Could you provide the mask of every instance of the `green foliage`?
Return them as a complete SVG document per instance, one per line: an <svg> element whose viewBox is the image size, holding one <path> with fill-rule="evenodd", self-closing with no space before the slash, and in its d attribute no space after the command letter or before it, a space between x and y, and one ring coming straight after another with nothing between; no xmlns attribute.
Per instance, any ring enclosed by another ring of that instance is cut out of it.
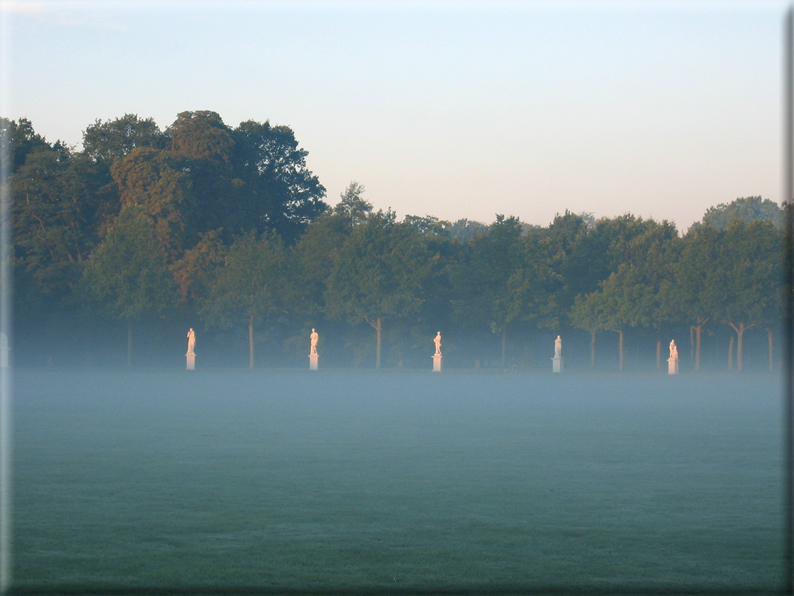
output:
<svg viewBox="0 0 794 596"><path fill-rule="evenodd" d="M35 282L40 292L48 296L63 297L69 294L79 279L85 259L98 241L98 226L104 212L102 187L108 182L107 172L80 155L74 155L64 148L56 150L39 150L29 153L25 161L11 177L15 251L19 266L23 267Z"/></svg>
<svg viewBox="0 0 794 596"><path fill-rule="evenodd" d="M782 290L782 235L771 222L758 220L746 224L738 220L732 220L725 232L718 234L717 257L710 265L714 272L710 280L714 287L714 292L722 298L716 302L714 310L717 318L722 322L737 324L741 322L747 328L764 324L779 319L781 312Z"/></svg>
<svg viewBox="0 0 794 596"><path fill-rule="evenodd" d="M10 159L10 174L16 172L25 162L28 155L37 151L54 149L45 139L35 132L30 121L25 118L21 118L16 121L5 118L0 118L0 138L6 139L9 144L9 152L2 157ZM2 164L4 170L7 164Z"/></svg>
<svg viewBox="0 0 794 596"><path fill-rule="evenodd" d="M141 147L133 151L127 156L115 162L111 169L113 178L119 189L121 207L136 207L153 221L155 232L169 260L173 261L181 255L187 244L192 245L193 237L198 235L198 224L190 220L196 209L191 204L191 181L187 174L176 167L167 151Z"/></svg>
<svg viewBox="0 0 794 596"><path fill-rule="evenodd" d="M108 232L106 238L89 257L78 291L82 303L93 312L103 312L115 318L128 322L163 314L175 304L177 294L174 280L168 269L160 244L149 219L134 207L123 209L117 222Z"/></svg>
<svg viewBox="0 0 794 596"><path fill-rule="evenodd" d="M253 229L257 231L271 230L277 232L288 245L293 244L309 223L326 210L327 206L322 200L326 191L317 178L306 166L307 151L299 147L293 131L288 126L271 126L269 122L246 121L241 123L232 133L235 144L234 151L234 168L235 184L239 185L238 202L229 225L234 230L245 231Z"/></svg>
<svg viewBox="0 0 794 596"><path fill-rule="evenodd" d="M243 323L251 323L283 310L285 305L287 279L286 274L286 256L284 247L277 235L266 232L260 235L250 232L237 238L225 254L221 265L211 275L206 294L200 303L200 312L207 324L233 326Z"/></svg>
<svg viewBox="0 0 794 596"><path fill-rule="evenodd" d="M517 218L497 215L495 223L491 225L488 234L475 236L462 260L451 268L450 276L456 297L452 303L458 321L464 325L487 326L495 333L502 333L514 321L534 321L548 327L556 324L550 285L556 278L549 265L550 261L546 249L537 235L530 234L522 240L522 228Z"/></svg>
<svg viewBox="0 0 794 596"><path fill-rule="evenodd" d="M483 235L487 234L489 230L489 226L481 222L470 220L464 218L458 220L453 223L449 224L446 228L452 237L457 239L462 243L467 243L479 235Z"/></svg>
<svg viewBox="0 0 794 596"><path fill-rule="evenodd" d="M362 196L365 190L364 186L353 180L340 195L340 201L333 209L334 213L346 218L352 226L356 226L366 221L368 216L372 213L373 208L371 203L362 198Z"/></svg>
<svg viewBox="0 0 794 596"><path fill-rule="evenodd" d="M206 161L211 163L226 162L230 161L234 142L228 128L217 113L210 111L186 111L178 114L176 121L166 129L171 139L170 147L172 155L176 158L191 161Z"/></svg>
<svg viewBox="0 0 794 596"><path fill-rule="evenodd" d="M308 226L293 250L293 277L301 283L295 284L296 294L293 298L309 316L315 317L324 311L325 305L324 297L335 253L344 243L352 231L351 220L344 214L328 210Z"/></svg>
<svg viewBox="0 0 794 596"><path fill-rule="evenodd" d="M776 203L768 199L763 199L760 195L736 199L728 204L722 203L707 210L702 220L702 225L718 229L723 231L727 230L732 221L737 220L747 223L754 221L768 221L780 230L784 225L783 211Z"/></svg>
<svg viewBox="0 0 794 596"><path fill-rule="evenodd" d="M425 239L410 225L396 221L395 213L379 211L370 215L365 222L357 226L345 242L334 255L325 297L327 314L332 317L346 317L353 325L365 321L374 327L378 318L407 316L417 311L423 301L422 284L431 269L433 258L427 251Z"/></svg>
<svg viewBox="0 0 794 596"><path fill-rule="evenodd" d="M134 114L126 114L122 117L112 120L104 121L98 119L83 132L83 148L85 153L94 160L104 162L109 165L125 157L137 148L144 147L155 149L164 149L169 138L159 128L152 118L143 119Z"/></svg>

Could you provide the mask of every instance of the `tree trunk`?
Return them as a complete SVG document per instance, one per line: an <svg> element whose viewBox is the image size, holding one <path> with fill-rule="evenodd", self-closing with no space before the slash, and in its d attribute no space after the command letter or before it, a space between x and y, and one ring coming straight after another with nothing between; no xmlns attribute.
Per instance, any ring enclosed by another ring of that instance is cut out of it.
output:
<svg viewBox="0 0 794 596"><path fill-rule="evenodd" d="M375 331L376 329L376 369L379 369L381 366L381 356L382 334L382 318L378 317L376 320Z"/></svg>
<svg viewBox="0 0 794 596"><path fill-rule="evenodd" d="M741 372L743 363L742 359L743 337L744 329L743 325L742 325L738 334L737 347L737 372Z"/></svg>
<svg viewBox="0 0 794 596"><path fill-rule="evenodd" d="M695 371L700 371L701 342L702 332L702 327L705 323L705 322L695 327L696 334L695 347Z"/></svg>
<svg viewBox="0 0 794 596"><path fill-rule="evenodd" d="M733 356L734 342L734 338L735 337L731 336L729 344L728 365L728 370L733 370Z"/></svg>
<svg viewBox="0 0 794 596"><path fill-rule="evenodd" d="M127 360L126 365L131 368L132 364L132 323L128 321L127 330Z"/></svg>
<svg viewBox="0 0 794 596"><path fill-rule="evenodd" d="M693 331L695 330L695 326L690 325L690 360L694 359L695 345L694 339L693 336Z"/></svg>
<svg viewBox="0 0 794 596"><path fill-rule="evenodd" d="M617 333L618 333L619 337L619 370L623 372L624 358L624 335L622 330L612 330Z"/></svg>
<svg viewBox="0 0 794 596"><path fill-rule="evenodd" d="M596 331L590 331L591 337L591 368L594 368L595 350Z"/></svg>
<svg viewBox="0 0 794 596"><path fill-rule="evenodd" d="M744 323L740 323L736 324L729 322L729 325L736 331L737 335L737 372L742 372L742 358L743 336L744 332L751 327L745 327Z"/></svg>
<svg viewBox="0 0 794 596"><path fill-rule="evenodd" d="M658 333L657 335L656 358L656 369L659 370L661 369L661 339L658 337Z"/></svg>
<svg viewBox="0 0 794 596"><path fill-rule="evenodd" d="M254 368L255 359L254 348L253 323L253 315L249 319L248 331L249 339L249 368L252 369Z"/></svg>
<svg viewBox="0 0 794 596"><path fill-rule="evenodd" d="M769 370L773 372L773 333L772 329L766 329L768 336L769 360Z"/></svg>
<svg viewBox="0 0 794 596"><path fill-rule="evenodd" d="M502 341L501 345L502 349L501 356L501 363L502 369L506 369L506 326L502 333Z"/></svg>

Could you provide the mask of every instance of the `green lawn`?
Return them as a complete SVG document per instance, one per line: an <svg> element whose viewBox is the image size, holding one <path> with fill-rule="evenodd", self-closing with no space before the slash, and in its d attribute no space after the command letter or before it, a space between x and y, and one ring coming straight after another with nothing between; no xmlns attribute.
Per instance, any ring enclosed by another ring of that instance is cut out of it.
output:
<svg viewBox="0 0 794 596"><path fill-rule="evenodd" d="M297 371L97 371L32 369L15 371L14 420L14 582L15 586L90 585L148 586L247 585L325 587L430 586L561 586L776 587L782 578L781 381L774 376L496 375L466 373Z"/></svg>

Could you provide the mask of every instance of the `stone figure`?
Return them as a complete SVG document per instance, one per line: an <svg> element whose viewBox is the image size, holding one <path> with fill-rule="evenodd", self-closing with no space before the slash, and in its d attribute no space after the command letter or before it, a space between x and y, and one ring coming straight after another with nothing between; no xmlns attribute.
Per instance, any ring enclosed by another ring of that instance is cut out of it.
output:
<svg viewBox="0 0 794 596"><path fill-rule="evenodd" d="M670 355L670 359L674 360L678 360L678 352L677 347L674 341L675 340L671 340L669 347Z"/></svg>
<svg viewBox="0 0 794 596"><path fill-rule="evenodd" d="M433 340L435 345L435 354L437 355L441 355L441 332L439 331Z"/></svg>
<svg viewBox="0 0 794 596"><path fill-rule="evenodd" d="M187 354L191 355L194 354L195 340L195 334L194 329L190 328L187 334L188 343L187 348Z"/></svg>
<svg viewBox="0 0 794 596"><path fill-rule="evenodd" d="M310 336L310 355L317 355L317 347L319 336L313 327Z"/></svg>
<svg viewBox="0 0 794 596"><path fill-rule="evenodd" d="M554 343L554 358L561 358L562 343L560 334L558 335Z"/></svg>

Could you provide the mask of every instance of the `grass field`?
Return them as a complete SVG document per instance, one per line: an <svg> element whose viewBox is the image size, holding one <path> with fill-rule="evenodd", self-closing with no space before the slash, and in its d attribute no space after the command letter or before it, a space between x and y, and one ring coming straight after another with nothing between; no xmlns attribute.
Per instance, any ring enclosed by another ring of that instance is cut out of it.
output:
<svg viewBox="0 0 794 596"><path fill-rule="evenodd" d="M250 585L323 587L468 586L776 587L782 579L781 380L772 376L503 375L466 373L299 371L107 371L22 369L14 373L14 585L225 586Z"/></svg>

